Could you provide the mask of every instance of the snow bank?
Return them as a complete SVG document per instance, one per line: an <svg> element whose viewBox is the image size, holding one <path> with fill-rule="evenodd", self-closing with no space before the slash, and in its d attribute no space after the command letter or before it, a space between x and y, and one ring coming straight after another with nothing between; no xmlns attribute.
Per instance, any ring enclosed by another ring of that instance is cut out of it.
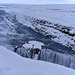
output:
<svg viewBox="0 0 75 75"><path fill-rule="evenodd" d="M36 75L34 74L39 75L75 75L75 70L70 69L65 67L54 64L41 61L37 61L36 59L36 61L29 59L24 58L9 50L8 50L5 48L1 46L0 47L0 75Z"/></svg>

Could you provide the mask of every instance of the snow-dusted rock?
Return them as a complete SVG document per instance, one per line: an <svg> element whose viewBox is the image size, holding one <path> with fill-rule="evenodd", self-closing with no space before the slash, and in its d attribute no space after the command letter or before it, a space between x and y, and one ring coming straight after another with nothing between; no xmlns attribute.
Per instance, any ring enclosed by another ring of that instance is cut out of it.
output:
<svg viewBox="0 0 75 75"><path fill-rule="evenodd" d="M41 46L44 46L44 43L37 41L29 41L29 42L24 44L23 47L27 48L25 49L31 48L35 48L33 49L37 48L41 50Z"/></svg>

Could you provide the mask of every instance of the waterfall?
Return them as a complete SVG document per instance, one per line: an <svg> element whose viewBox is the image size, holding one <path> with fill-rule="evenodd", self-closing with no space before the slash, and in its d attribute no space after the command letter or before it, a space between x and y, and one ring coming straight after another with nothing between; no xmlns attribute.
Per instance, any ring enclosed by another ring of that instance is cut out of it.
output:
<svg viewBox="0 0 75 75"><path fill-rule="evenodd" d="M29 58L30 58L30 55L27 50L23 47L19 48L18 48L16 52L18 54L24 57Z"/></svg>
<svg viewBox="0 0 75 75"><path fill-rule="evenodd" d="M38 56L38 60L41 60L53 63L65 66L70 68L75 69L75 55L74 54L72 55L64 53L61 53L54 51L50 49L41 49L41 51L39 55ZM30 54L31 50L27 50L23 47L20 48L18 48L16 52L17 53L22 56L27 58L31 58L31 52ZM33 56L34 56L34 55L33 54Z"/></svg>
<svg viewBox="0 0 75 75"><path fill-rule="evenodd" d="M59 64L64 66L69 67L73 69L75 69L75 55L65 54L63 53L59 53L49 49L42 49L41 52L40 56L40 60L47 61L53 63Z"/></svg>

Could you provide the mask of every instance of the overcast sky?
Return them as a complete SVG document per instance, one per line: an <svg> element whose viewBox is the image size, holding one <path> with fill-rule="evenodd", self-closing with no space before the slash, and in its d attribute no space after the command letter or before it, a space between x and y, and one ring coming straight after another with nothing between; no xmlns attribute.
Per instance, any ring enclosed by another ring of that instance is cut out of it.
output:
<svg viewBox="0 0 75 75"><path fill-rule="evenodd" d="M13 3L18 4L61 4L59 3L66 4L75 4L75 0L0 0L0 3L8 3L8 4L12 3L15 4Z"/></svg>

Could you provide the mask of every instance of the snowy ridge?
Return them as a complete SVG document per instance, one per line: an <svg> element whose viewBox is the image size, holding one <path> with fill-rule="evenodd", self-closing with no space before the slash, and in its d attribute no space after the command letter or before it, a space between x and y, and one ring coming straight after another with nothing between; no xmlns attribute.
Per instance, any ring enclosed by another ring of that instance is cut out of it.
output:
<svg viewBox="0 0 75 75"><path fill-rule="evenodd" d="M61 66L50 63L45 62L41 61L37 61L36 59L36 61L29 59L24 58L18 55L13 52L12 52L1 46L0 47L0 51L1 49L0 56L0 60L1 58L0 65L0 75L36 75L34 74L39 75L64 75L62 74L67 75L75 75L75 71L71 69Z"/></svg>

